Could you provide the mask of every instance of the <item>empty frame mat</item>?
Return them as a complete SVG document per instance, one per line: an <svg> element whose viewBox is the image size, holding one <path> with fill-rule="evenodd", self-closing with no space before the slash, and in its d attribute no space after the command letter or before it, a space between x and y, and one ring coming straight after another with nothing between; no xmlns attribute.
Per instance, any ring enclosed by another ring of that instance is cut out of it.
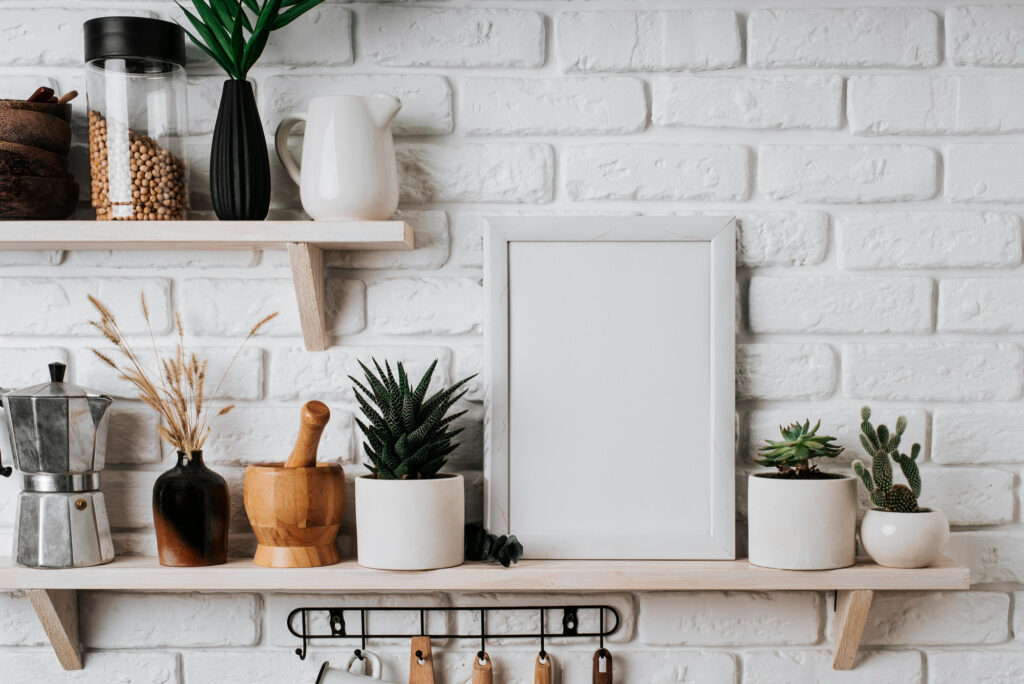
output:
<svg viewBox="0 0 1024 684"><path fill-rule="evenodd" d="M530 558L731 558L733 554L733 353L734 243L732 223L720 218L589 218L509 219L493 223L488 239L488 275L502 281L488 283L488 527L517 534ZM505 268L492 268L500 258Z"/></svg>

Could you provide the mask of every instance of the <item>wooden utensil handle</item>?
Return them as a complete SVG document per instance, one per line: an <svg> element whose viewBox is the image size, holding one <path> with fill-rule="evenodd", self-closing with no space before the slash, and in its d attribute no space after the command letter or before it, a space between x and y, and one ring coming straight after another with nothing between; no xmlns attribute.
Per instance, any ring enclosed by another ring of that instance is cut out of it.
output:
<svg viewBox="0 0 1024 684"><path fill-rule="evenodd" d="M285 468L315 467L316 463L318 446L321 435L330 418L330 410L325 404L319 401L311 401L304 404L302 408L300 428L295 445L285 464Z"/></svg>
<svg viewBox="0 0 1024 684"><path fill-rule="evenodd" d="M595 652L593 659L593 675L592 684L612 684L613 680L613 663L612 654L607 650L602 648Z"/></svg>
<svg viewBox="0 0 1024 684"><path fill-rule="evenodd" d="M412 638L410 650L410 667L409 684L434 684L433 662L429 637L420 636Z"/></svg>
<svg viewBox="0 0 1024 684"><path fill-rule="evenodd" d="M492 664L489 656L486 652L482 652L474 658L474 663L472 673L472 684L492 684Z"/></svg>
<svg viewBox="0 0 1024 684"><path fill-rule="evenodd" d="M540 654L538 654L535 665L535 673L534 684L552 684L552 666L550 654L545 654L543 660Z"/></svg>

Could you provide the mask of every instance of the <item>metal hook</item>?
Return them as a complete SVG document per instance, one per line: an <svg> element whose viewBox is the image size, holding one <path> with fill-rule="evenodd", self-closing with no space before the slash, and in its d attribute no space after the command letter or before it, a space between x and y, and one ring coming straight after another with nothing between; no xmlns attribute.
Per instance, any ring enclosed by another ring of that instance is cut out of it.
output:
<svg viewBox="0 0 1024 684"><path fill-rule="evenodd" d="M604 614L604 608L600 606L599 611L599 650L603 656L605 651L604 646L605 627Z"/></svg>
<svg viewBox="0 0 1024 684"><path fill-rule="evenodd" d="M302 624L302 633L301 640L302 644L300 648L295 649L296 654L299 656L300 660L305 660L307 652L307 639L306 634L308 634L307 623L307 615L306 610L301 610Z"/></svg>
<svg viewBox="0 0 1024 684"><path fill-rule="evenodd" d="M479 661L483 662L486 654L486 616L487 610L484 608L481 609L481 648L477 656Z"/></svg>
<svg viewBox="0 0 1024 684"><path fill-rule="evenodd" d="M420 632L421 636L426 636L425 623L425 612L424 608L419 610L420 618Z"/></svg>
<svg viewBox="0 0 1024 684"><path fill-rule="evenodd" d="M360 609L360 615L361 629L360 633L361 637L361 646L364 651L366 648L367 636L365 613L365 609Z"/></svg>
<svg viewBox="0 0 1024 684"><path fill-rule="evenodd" d="M540 615L540 646L541 646L539 655L542 662L547 660L547 654L545 648L545 611L543 607L539 609Z"/></svg>

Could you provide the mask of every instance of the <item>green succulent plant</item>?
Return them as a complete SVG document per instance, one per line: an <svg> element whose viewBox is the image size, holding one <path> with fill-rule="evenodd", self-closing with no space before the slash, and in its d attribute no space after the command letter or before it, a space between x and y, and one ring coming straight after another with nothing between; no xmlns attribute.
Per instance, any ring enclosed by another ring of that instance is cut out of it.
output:
<svg viewBox="0 0 1024 684"><path fill-rule="evenodd" d="M198 35L184 29L192 42L219 65L232 79L245 80L248 72L263 53L271 32L284 27L325 0L192 0L197 15L176 2Z"/></svg>
<svg viewBox="0 0 1024 684"><path fill-rule="evenodd" d="M356 388L355 395L367 422L356 421L365 438L364 448L371 462L367 467L375 477L382 479L433 479L446 462L446 458L459 444L453 440L463 429L452 429L453 422L466 413L461 411L448 415L448 411L469 389L461 389L474 375L467 377L427 398L426 393L438 361L433 362L416 385L412 388L402 362L397 363L397 378L386 360L384 368L373 358L376 374L360 361L367 385L349 375Z"/></svg>
<svg viewBox="0 0 1024 684"><path fill-rule="evenodd" d="M785 427L780 426L780 432L783 439L779 441L765 440L766 444L759 449L758 453L762 458L756 461L759 465L776 467L782 473L794 473L796 477L805 477L817 472L817 468L810 460L818 458L834 458L843 452L843 447L831 443L837 438L830 436L817 434L820 424L820 419L812 428L807 420L802 424L797 422Z"/></svg>
<svg viewBox="0 0 1024 684"><path fill-rule="evenodd" d="M916 460L921 450L921 445L914 442L909 456L899 452L898 448L907 425L906 416L899 416L895 426L895 431L891 433L886 425L881 424L875 427L870 423L871 409L865 406L861 410L861 443L872 459L871 473L866 469L860 460L855 460L852 465L854 473L860 478L870 495L872 504L889 512L917 512L922 483ZM907 481L907 485L893 483L893 473L890 457L899 465Z"/></svg>

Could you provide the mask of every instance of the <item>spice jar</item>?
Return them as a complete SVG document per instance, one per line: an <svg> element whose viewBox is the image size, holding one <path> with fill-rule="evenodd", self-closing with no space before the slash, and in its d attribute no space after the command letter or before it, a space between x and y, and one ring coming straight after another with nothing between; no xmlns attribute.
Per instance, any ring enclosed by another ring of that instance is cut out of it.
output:
<svg viewBox="0 0 1024 684"><path fill-rule="evenodd" d="M176 24L156 19L137 17L102 17L85 22L84 31L91 179L91 200L98 220L173 220L186 218L188 203L188 172L184 157L187 120L184 30Z"/></svg>

